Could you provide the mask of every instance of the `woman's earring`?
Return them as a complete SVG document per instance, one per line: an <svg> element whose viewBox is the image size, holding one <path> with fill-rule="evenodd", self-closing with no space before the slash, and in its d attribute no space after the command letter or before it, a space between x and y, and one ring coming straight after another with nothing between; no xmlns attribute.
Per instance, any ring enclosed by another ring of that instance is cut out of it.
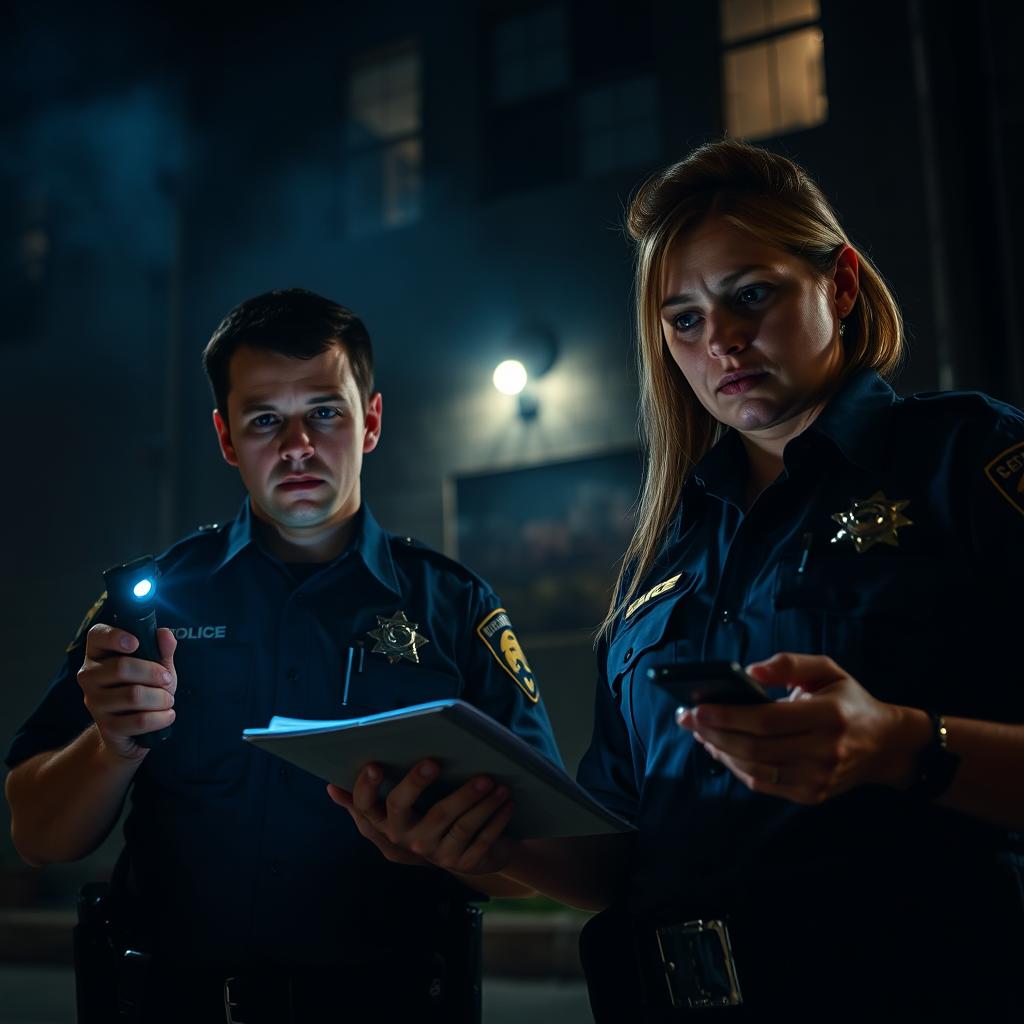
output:
<svg viewBox="0 0 1024 1024"><path fill-rule="evenodd" d="M845 322L841 320L839 327L839 334L841 338L844 335L845 329Z"/></svg>

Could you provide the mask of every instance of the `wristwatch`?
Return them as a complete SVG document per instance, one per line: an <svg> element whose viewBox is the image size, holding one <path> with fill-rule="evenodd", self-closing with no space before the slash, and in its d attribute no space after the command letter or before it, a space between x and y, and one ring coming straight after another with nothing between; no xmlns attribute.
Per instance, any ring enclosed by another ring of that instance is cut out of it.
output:
<svg viewBox="0 0 1024 1024"><path fill-rule="evenodd" d="M948 750L948 730L943 716L935 711L929 709L928 713L932 726L932 733L928 744L919 754L917 764L917 777L908 790L909 795L918 799L930 801L935 799L945 792L951 784L960 764L960 757Z"/></svg>

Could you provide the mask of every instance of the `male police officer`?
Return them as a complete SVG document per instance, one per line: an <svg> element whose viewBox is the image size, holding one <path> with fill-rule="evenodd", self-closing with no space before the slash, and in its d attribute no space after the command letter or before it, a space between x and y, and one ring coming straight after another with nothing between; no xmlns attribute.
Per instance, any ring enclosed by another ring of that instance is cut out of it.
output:
<svg viewBox="0 0 1024 1024"><path fill-rule="evenodd" d="M291 290L264 294L239 305L217 328L203 355L216 402L214 421L224 459L239 471L249 497L232 523L200 529L159 556L158 632L162 665L130 657L137 640L105 622L103 600L83 624L47 694L13 741L8 757L13 842L26 860L38 864L82 858L107 836L130 789L132 798L111 898L125 946L148 954L141 1021L213 1021L388 1020L415 1013L417 1019L457 1021L473 1017L473 972L458 969L472 947L462 925L470 892L457 878L427 867L399 868L385 861L330 801L321 782L240 741L241 730L277 715L327 719L456 696L472 701L558 762L548 720L524 658L511 666L502 651L514 638L507 615L486 583L435 551L382 531L361 499L360 466L381 435L382 397L373 391L371 339L353 313L310 292ZM132 738L173 725L170 738L148 750ZM507 892L510 883L496 878L473 886L494 893ZM499 813L507 794L494 791L494 810Z"/></svg>

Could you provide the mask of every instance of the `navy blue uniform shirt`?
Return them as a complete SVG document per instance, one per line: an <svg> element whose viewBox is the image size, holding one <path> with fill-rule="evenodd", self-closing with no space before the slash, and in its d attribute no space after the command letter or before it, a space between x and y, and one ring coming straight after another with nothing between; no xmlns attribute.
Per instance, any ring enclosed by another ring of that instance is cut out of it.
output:
<svg viewBox="0 0 1024 1024"><path fill-rule="evenodd" d="M980 865L1006 858L1012 838L995 828L882 787L863 787L812 808L750 791L674 724L674 700L645 676L653 663L717 659L749 663L783 651L829 655L878 699L950 715L1007 722L1024 722L1024 682L1018 648L1024 575L1024 417L1019 411L975 393L930 394L901 399L873 372L853 374L809 429L785 446L783 474L744 512L747 459L739 436L730 430L697 466L683 488L679 511L658 560L601 646L594 740L579 770L580 783L639 827L626 900L636 913L666 920L728 910L770 887L792 903L824 899L813 878L827 879L831 893L844 889L843 878L860 877L869 899L914 877L931 888L933 906ZM858 552L832 517L881 492L911 523L896 528L897 546L882 542Z"/></svg>
<svg viewBox="0 0 1024 1024"><path fill-rule="evenodd" d="M329 565L289 569L259 547L247 500L234 522L189 536L159 557L158 624L175 630L178 683L172 736L147 754L132 784L123 855L114 878L156 954L195 963L345 963L411 955L428 948L440 904L474 896L443 871L392 865L356 831L349 815L329 799L322 781L242 741L243 728L266 725L272 715L331 719L446 698L466 699L505 725L558 764L562 762L526 659L504 659L501 643L512 628L488 584L434 550L382 531L365 505L358 516L355 542ZM6 761L12 766L41 751L61 748L91 724L75 676L85 654L83 629L42 702L15 737ZM419 647L419 663L375 653L369 633L400 610L429 642ZM350 648L353 652L347 708L342 703Z"/></svg>

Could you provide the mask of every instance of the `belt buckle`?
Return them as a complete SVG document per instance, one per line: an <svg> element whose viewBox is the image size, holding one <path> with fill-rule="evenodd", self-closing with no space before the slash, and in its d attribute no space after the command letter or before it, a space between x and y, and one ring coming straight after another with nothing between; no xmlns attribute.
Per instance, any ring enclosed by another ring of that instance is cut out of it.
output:
<svg viewBox="0 0 1024 1024"><path fill-rule="evenodd" d="M656 940L672 1007L694 1009L742 1005L743 1001L728 931L725 921L716 919L692 921L656 929Z"/></svg>
<svg viewBox="0 0 1024 1024"><path fill-rule="evenodd" d="M245 1024L245 1021L234 1015L239 1006L238 998L233 998L231 988L232 984L238 980L234 977L228 977L224 979L223 988L224 1008L226 1024Z"/></svg>

